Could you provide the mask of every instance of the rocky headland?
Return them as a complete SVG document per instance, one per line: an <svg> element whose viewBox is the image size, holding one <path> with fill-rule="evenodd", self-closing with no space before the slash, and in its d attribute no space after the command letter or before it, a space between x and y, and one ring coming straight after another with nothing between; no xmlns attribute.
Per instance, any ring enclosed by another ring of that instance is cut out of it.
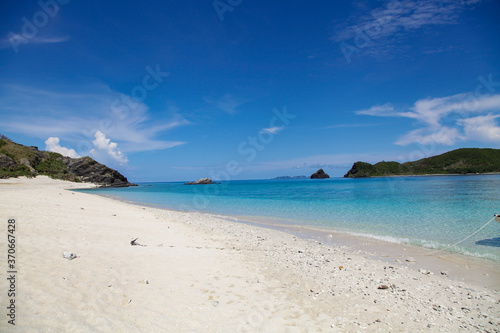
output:
<svg viewBox="0 0 500 333"><path fill-rule="evenodd" d="M346 178L358 178L388 176L413 175L436 175L459 174L471 174L494 173L500 172L500 149L478 148L463 148L411 162L400 163L392 161L388 162L384 161L374 164L359 161L353 164L352 168L343 176Z"/></svg>
<svg viewBox="0 0 500 333"><path fill-rule="evenodd" d="M55 179L68 180L68 181L92 183L104 187L122 187L135 186L135 184L130 183L127 178L117 171L106 166L89 157L72 158L53 152L42 151L34 146L25 146L14 142L4 137L0 141L0 179L10 178L23 176L31 178L40 175L45 175Z"/></svg>

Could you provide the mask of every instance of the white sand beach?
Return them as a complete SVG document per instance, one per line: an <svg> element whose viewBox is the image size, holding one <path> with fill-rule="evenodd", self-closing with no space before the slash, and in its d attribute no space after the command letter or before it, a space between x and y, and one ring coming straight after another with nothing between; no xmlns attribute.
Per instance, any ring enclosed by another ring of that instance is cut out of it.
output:
<svg viewBox="0 0 500 333"><path fill-rule="evenodd" d="M54 180L44 177L33 179L16 179L0 180L1 257L0 268L3 276L0 283L1 306L7 314L9 282L7 278L7 220L16 220L16 314L15 327L9 324L7 315L1 314L0 332L359 332L463 332L500 332L500 267L489 264L488 271L476 271L476 279L465 279L455 274L435 271L435 265L426 269L424 258L415 257L417 262L378 260L360 250L343 245L319 243L276 230L236 222L204 214L179 212L139 206L95 195L68 191L92 185ZM71 260L63 258L63 252L74 252L78 258ZM135 238L140 245L132 246L130 242ZM490 281L483 284L478 276Z"/></svg>

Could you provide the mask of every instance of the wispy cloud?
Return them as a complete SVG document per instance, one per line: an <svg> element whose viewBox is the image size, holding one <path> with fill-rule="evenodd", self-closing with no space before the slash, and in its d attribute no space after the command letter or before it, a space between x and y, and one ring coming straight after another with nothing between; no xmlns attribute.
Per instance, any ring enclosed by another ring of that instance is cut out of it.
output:
<svg viewBox="0 0 500 333"><path fill-rule="evenodd" d="M429 127L418 129L411 131L396 141L395 143L399 145L405 146L414 143L418 143L424 145L440 144L449 146L455 144L459 140L465 140L465 137L461 135L458 129L445 126L436 126L432 127Z"/></svg>
<svg viewBox="0 0 500 333"><path fill-rule="evenodd" d="M276 127L264 128L259 132L262 133L267 133L276 134L284 129L284 127L282 127L274 126Z"/></svg>
<svg viewBox="0 0 500 333"><path fill-rule="evenodd" d="M6 85L0 86L0 109L2 113L2 120L0 127L10 132L16 132L43 139L54 137L61 138L68 142L72 143L78 154L82 155L89 154L91 149L99 150L94 145L95 140L100 144L109 138L108 149L113 142L121 147L120 155L117 150L107 149L108 155L121 162L126 161L126 153L166 149L187 143L182 141L172 141L159 139L172 129L190 124L179 112L170 113L169 118L157 119L152 119L147 105L134 99L129 108L125 101L130 101L131 97L114 91L108 87L100 84L94 84L85 86L45 89L37 87L18 85ZM101 137L98 133L102 133L106 138ZM104 149L104 144L98 146ZM97 133L99 138L94 137Z"/></svg>
<svg viewBox="0 0 500 333"><path fill-rule="evenodd" d="M482 0L443 0L439 1L431 0L423 0L415 1L409 0L395 1L386 1L384 5L374 9L368 14L363 14L350 18L344 23L337 25L331 40L338 43L349 43L358 54L362 48L364 53L375 56L380 55L385 56L395 52L395 48L399 48L417 30L424 31L425 27L439 25L448 25L458 23L462 12ZM426 53L443 52L447 50L442 47L436 50L428 49Z"/></svg>
<svg viewBox="0 0 500 333"><path fill-rule="evenodd" d="M264 162L260 163L254 163L242 164L242 167L246 170L251 170L256 172L275 171L298 170L305 170L302 172L307 173L322 168L329 172L339 169L347 169L352 166L353 162L360 161L372 162L377 162L384 160L406 161L402 156L390 153L349 153L347 154L341 154L319 155L307 156L285 160Z"/></svg>
<svg viewBox="0 0 500 333"><path fill-rule="evenodd" d="M361 115L384 116L388 116L386 117L394 116L398 115L391 103L387 103L383 105L376 105L369 108L370 109L356 111L356 113Z"/></svg>
<svg viewBox="0 0 500 333"><path fill-rule="evenodd" d="M341 154L321 155L307 156L284 160L261 162L241 162L240 165L242 169L241 175L267 173L272 172L288 174L289 173L299 172L308 176L322 167L328 173L336 172L338 170L347 171L355 161L378 162L382 160L393 160L406 161L403 156L389 153L354 153L352 154ZM210 174L210 172L218 173L217 171L225 172L227 165L222 163L221 165L201 166L173 166L172 169L191 171L198 171L202 174Z"/></svg>
<svg viewBox="0 0 500 333"><path fill-rule="evenodd" d="M16 49L19 45L28 44L51 44L67 42L70 39L69 36L48 36L44 37L42 36L38 36L27 39L21 35L17 34L12 34L6 39L0 39L0 49L5 49L12 48Z"/></svg>
<svg viewBox="0 0 500 333"><path fill-rule="evenodd" d="M447 145L453 145L458 141L475 140L483 142L491 142L500 143L499 137L500 129L497 124L496 120L500 115L500 94L492 95L485 95L471 98L471 94L464 93L440 98L427 98L416 101L413 106L407 110L400 110L388 103L381 106L374 106L368 109L356 111L356 114L383 117L401 117L417 120L421 127L411 131L395 142L399 145L407 145L413 143L419 143L425 145L433 143Z"/></svg>
<svg viewBox="0 0 500 333"><path fill-rule="evenodd" d="M170 168L174 169L183 170L190 170L190 171L194 170L198 171L199 170L209 170L210 168L211 167L203 166L198 166L200 167L192 166L173 166Z"/></svg>
<svg viewBox="0 0 500 333"><path fill-rule="evenodd" d="M42 44L47 44L62 43L70 40L69 36L53 36L51 37L36 37L30 40L31 43Z"/></svg>
<svg viewBox="0 0 500 333"><path fill-rule="evenodd" d="M378 126L380 124L372 123L350 123L352 124L347 123L345 124L339 124L328 126L325 128L328 129L349 128L353 128L370 127Z"/></svg>
<svg viewBox="0 0 500 333"><path fill-rule="evenodd" d="M237 97L231 94L226 94L221 97L217 99L206 97L204 99L206 102L227 113L233 115L237 113L240 106L248 102L248 99Z"/></svg>

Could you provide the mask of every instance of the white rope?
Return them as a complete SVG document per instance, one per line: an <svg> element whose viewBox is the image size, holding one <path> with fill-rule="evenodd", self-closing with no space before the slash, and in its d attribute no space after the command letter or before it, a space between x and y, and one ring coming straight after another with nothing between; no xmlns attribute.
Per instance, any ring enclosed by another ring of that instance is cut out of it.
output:
<svg viewBox="0 0 500 333"><path fill-rule="evenodd" d="M481 227L474 232L463 239L453 244L448 246L443 249L440 249L431 253L427 254L406 254L403 256L426 256L435 255L435 254L446 250L463 242L471 237L480 231L492 222L498 215L495 214L493 218ZM393 256L381 256L384 257L395 257Z"/></svg>
<svg viewBox="0 0 500 333"><path fill-rule="evenodd" d="M492 219L480 228L465 238L443 249L441 249L432 253L428 254L429 255L433 255L442 251L444 251L463 242L471 237L477 233L484 228L494 220L495 220L496 216L496 214Z"/></svg>

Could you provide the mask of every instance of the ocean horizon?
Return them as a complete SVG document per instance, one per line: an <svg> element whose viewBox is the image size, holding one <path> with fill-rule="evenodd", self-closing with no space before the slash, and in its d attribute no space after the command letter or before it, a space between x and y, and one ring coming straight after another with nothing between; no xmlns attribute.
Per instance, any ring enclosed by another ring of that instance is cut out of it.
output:
<svg viewBox="0 0 500 333"><path fill-rule="evenodd" d="M465 175L461 176L406 176L356 179L338 178L323 179L249 180L223 181L219 184L187 186L182 182L139 183L138 187L118 188L104 188L78 191L108 196L129 202L182 211L193 211L233 217L251 222L266 222L288 226L313 227L377 239L394 243L410 244L437 250L441 249L473 257L500 262L500 225L494 221L470 237L475 232L492 219L495 213L500 213L500 175ZM452 245L466 238L462 243Z"/></svg>

